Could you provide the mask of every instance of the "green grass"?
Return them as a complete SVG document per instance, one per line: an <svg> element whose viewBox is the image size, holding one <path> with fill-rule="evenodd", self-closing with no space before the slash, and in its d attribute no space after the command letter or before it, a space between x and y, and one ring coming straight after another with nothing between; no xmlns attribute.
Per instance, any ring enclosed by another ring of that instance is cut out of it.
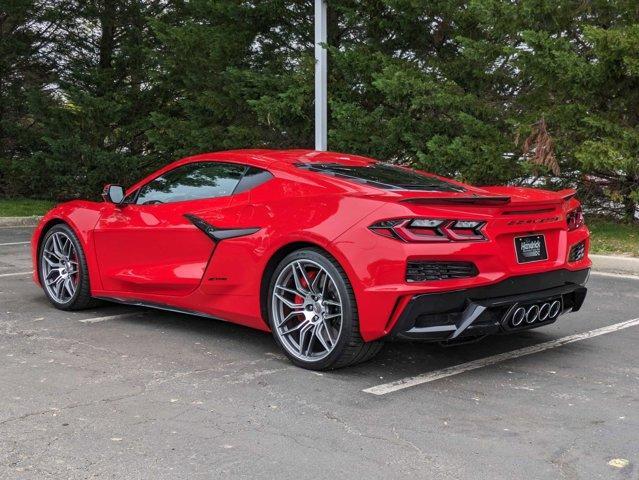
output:
<svg viewBox="0 0 639 480"><path fill-rule="evenodd" d="M591 252L597 254L622 254L635 256L639 257L639 225L619 223L604 218L596 217L587 217L586 222L591 232Z"/></svg>
<svg viewBox="0 0 639 480"><path fill-rule="evenodd" d="M22 199L0 199L0 217L28 216L41 215L45 213L55 205L55 202L44 200Z"/></svg>

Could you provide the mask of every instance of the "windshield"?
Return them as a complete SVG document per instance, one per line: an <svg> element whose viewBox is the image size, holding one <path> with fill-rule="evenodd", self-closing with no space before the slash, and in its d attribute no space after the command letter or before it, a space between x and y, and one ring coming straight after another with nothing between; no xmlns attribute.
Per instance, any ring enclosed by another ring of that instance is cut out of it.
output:
<svg viewBox="0 0 639 480"><path fill-rule="evenodd" d="M384 189L393 189L454 192L464 192L464 188L450 183L443 180L410 170L383 163L374 163L363 166L353 166L334 163L300 163L298 167L346 179Z"/></svg>

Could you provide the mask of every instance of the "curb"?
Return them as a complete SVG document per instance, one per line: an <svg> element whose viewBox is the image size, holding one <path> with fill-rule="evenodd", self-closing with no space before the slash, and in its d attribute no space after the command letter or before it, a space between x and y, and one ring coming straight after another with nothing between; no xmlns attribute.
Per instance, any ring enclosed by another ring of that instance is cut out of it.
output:
<svg viewBox="0 0 639 480"><path fill-rule="evenodd" d="M40 220L41 220L42 216L28 216L26 217L0 217L0 226L7 227L30 226L36 226Z"/></svg>
<svg viewBox="0 0 639 480"><path fill-rule="evenodd" d="M639 276L639 258L623 256L601 255L590 254L589 256L593 263L592 267L593 271L622 274L633 275Z"/></svg>

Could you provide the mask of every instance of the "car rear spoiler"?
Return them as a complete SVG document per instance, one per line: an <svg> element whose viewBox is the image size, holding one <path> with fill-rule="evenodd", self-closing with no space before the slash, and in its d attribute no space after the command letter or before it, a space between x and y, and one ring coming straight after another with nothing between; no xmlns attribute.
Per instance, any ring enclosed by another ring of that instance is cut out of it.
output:
<svg viewBox="0 0 639 480"><path fill-rule="evenodd" d="M575 189L564 189L557 192L557 194L561 196L562 200L567 201L568 201L574 197L575 197L576 193L577 193Z"/></svg>
<svg viewBox="0 0 639 480"><path fill-rule="evenodd" d="M416 205L439 205L443 204L464 205L502 205L510 203L512 197L506 196L486 196L472 195L474 196L455 197L451 196L439 197L427 197L403 199L399 203L408 203Z"/></svg>

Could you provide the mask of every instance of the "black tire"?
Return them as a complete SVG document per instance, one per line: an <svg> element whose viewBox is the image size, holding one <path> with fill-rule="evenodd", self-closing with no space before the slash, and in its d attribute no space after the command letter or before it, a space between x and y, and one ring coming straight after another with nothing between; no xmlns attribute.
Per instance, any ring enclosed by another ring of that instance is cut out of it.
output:
<svg viewBox="0 0 639 480"><path fill-rule="evenodd" d="M382 349L383 341L364 342L360 334L357 306L352 287L345 272L336 260L322 250L315 248L306 248L290 253L280 262L271 276L268 293L268 316L269 324L275 340L294 365L307 369L321 371L341 368L364 362L374 357ZM275 283L281 272L293 262L301 260L309 260L322 266L331 276L339 292L342 302L342 326L337 340L330 354L321 360L313 361L306 361L291 354L287 349L276 330L273 309Z"/></svg>
<svg viewBox="0 0 639 480"><path fill-rule="evenodd" d="M96 306L99 302L91 297L90 292L89 276L86 257L81 244L73 230L67 224L57 224L47 231L41 240L38 252L38 262L39 276L44 293L52 305L58 309L68 311L80 310ZM78 272L79 278L74 295L67 302L59 302L52 296L44 285L42 264L43 262L43 251L47 241L50 237L59 232L64 233L71 241L76 252L78 261Z"/></svg>

